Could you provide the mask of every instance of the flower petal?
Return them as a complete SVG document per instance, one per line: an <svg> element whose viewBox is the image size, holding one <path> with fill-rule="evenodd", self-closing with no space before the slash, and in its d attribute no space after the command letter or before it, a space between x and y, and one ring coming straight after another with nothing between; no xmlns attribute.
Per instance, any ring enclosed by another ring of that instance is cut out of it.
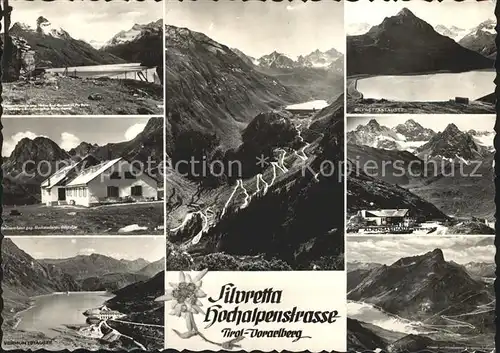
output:
<svg viewBox="0 0 500 353"><path fill-rule="evenodd" d="M192 305L192 309L197 311L197 313L201 313L205 315L205 313L203 309L196 305Z"/></svg>
<svg viewBox="0 0 500 353"><path fill-rule="evenodd" d="M201 280L208 272L208 268L207 268L203 270L196 275L193 281L193 282L197 282Z"/></svg>
<svg viewBox="0 0 500 353"><path fill-rule="evenodd" d="M186 279L185 282L188 283L192 283L192 279L190 275L189 274L185 274Z"/></svg>
<svg viewBox="0 0 500 353"><path fill-rule="evenodd" d="M180 283L185 282L185 275L182 270L181 272L180 270L179 275L179 281Z"/></svg>
<svg viewBox="0 0 500 353"><path fill-rule="evenodd" d="M195 294L196 298L203 298L207 296L207 295L203 290L199 289L198 289Z"/></svg>
<svg viewBox="0 0 500 353"><path fill-rule="evenodd" d="M175 283L169 282L169 286L173 289L178 289L178 283Z"/></svg>
<svg viewBox="0 0 500 353"><path fill-rule="evenodd" d="M182 312L182 306L181 304L177 304L173 310L172 309L173 314L171 314L179 317L180 317Z"/></svg>
<svg viewBox="0 0 500 353"><path fill-rule="evenodd" d="M176 301L173 301L171 307L172 308L174 308L178 305L182 305L180 304Z"/></svg>
<svg viewBox="0 0 500 353"><path fill-rule="evenodd" d="M171 293L166 293L166 294L155 299L154 301L169 301L173 299L173 297Z"/></svg>
<svg viewBox="0 0 500 353"><path fill-rule="evenodd" d="M201 307L202 305L203 307L203 303L199 300L196 300L196 304L195 302L196 305Z"/></svg>

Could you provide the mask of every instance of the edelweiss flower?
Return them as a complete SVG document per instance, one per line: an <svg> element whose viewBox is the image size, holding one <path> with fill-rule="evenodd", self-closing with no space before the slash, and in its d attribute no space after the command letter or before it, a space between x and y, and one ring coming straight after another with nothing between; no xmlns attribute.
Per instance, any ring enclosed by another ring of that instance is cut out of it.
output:
<svg viewBox="0 0 500 353"><path fill-rule="evenodd" d="M179 283L168 283L172 288L167 290L166 294L155 299L155 301L169 301L173 300L171 314L179 317L188 313L196 314L205 312L201 308L203 305L199 299L207 296L201 289L202 282L201 280L209 270L205 269L192 279L190 275L180 271L179 276Z"/></svg>

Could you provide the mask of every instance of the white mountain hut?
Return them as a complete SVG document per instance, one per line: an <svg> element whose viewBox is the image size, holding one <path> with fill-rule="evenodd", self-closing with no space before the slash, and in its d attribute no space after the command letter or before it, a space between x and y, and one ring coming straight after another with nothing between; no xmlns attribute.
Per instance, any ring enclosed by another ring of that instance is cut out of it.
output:
<svg viewBox="0 0 500 353"><path fill-rule="evenodd" d="M124 202L128 200L135 201L149 201L158 199L158 181L143 170L136 168L134 164L123 158L118 158L98 163L94 163L96 159L87 157L82 161L60 169L41 184L42 203L49 206L60 205L76 205L89 207L94 205ZM84 160L92 160L91 166L86 167Z"/></svg>

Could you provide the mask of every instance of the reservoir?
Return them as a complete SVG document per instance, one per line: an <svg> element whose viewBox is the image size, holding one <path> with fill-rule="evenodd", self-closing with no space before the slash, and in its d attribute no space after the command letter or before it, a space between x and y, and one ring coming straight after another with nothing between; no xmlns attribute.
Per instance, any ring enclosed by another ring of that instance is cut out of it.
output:
<svg viewBox="0 0 500 353"><path fill-rule="evenodd" d="M388 313L386 313L370 304L366 303L352 301L348 301L347 305L348 317L352 319L355 319L361 322L369 323L389 331L398 332L408 334L421 334L426 332L426 331L420 322L407 320Z"/></svg>
<svg viewBox="0 0 500 353"><path fill-rule="evenodd" d="M320 110L328 106L328 102L324 100L312 100L314 101L310 101L302 103L290 105L285 108L287 110Z"/></svg>
<svg viewBox="0 0 500 353"><path fill-rule="evenodd" d="M132 79L153 82L159 83L159 79L155 68L149 68L138 63L129 63L125 64L94 65L88 66L67 67L59 68L52 68L46 69L47 72L56 73L69 76L74 76L84 78L93 78L106 77L116 79Z"/></svg>
<svg viewBox="0 0 500 353"><path fill-rule="evenodd" d="M475 100L485 96L494 92L495 86L494 81L496 73L492 71L481 70L483 71L472 71L461 73L441 73L421 75L395 76L378 76L360 79L357 82L357 90L362 93L365 99L385 99L395 101L447 101L456 97L463 97Z"/></svg>
<svg viewBox="0 0 500 353"><path fill-rule="evenodd" d="M86 325L86 318L82 313L88 309L101 306L108 300L114 296L106 292L72 292L68 294L61 293L39 296L33 298L34 306L18 314L18 317L21 319L16 328L24 331L41 332L50 338L56 337L59 333L55 330L65 328L65 325Z"/></svg>

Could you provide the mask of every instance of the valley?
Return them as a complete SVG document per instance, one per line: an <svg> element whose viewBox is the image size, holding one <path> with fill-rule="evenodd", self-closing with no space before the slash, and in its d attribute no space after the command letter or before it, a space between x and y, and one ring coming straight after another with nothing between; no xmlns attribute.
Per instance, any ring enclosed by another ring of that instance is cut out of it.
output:
<svg viewBox="0 0 500 353"><path fill-rule="evenodd" d="M489 21L472 30L464 39L452 39L453 34L445 28L434 28L407 8L403 8L396 14L386 18L379 24L364 30L359 34L347 35L347 113L367 113L460 114L485 114L494 112L494 100L490 97L494 89L494 55L491 51L469 44L478 35L484 36L486 42L494 46L494 41L486 28L492 27ZM410 47L407 43L407 38L418 38Z"/></svg>
<svg viewBox="0 0 500 353"><path fill-rule="evenodd" d="M16 22L9 28L5 52L7 71L3 78L5 113L11 115L148 115L163 113L163 23L162 19L142 24L135 24L131 29L124 29L115 34L110 34L110 39L103 45L96 47L81 39L77 39L64 29L55 25L40 13L35 23ZM26 9L21 5L13 6L12 17L21 18Z"/></svg>
<svg viewBox="0 0 500 353"><path fill-rule="evenodd" d="M65 259L35 259L18 247L15 243L24 244L31 242L29 238L22 241L4 238L2 249L2 256L4 260L4 274L3 295L5 305L3 311L4 322L2 328L4 332L2 346L8 349L38 348L59 350L72 348L77 349L162 349L164 345L163 304L153 300L164 291L164 258L154 262L138 259L134 261L116 259L99 254L83 255ZM116 316L102 315L101 320L99 312L112 314ZM61 247L66 239L58 241Z"/></svg>
<svg viewBox="0 0 500 353"><path fill-rule="evenodd" d="M353 349L413 350L436 349L445 352L458 352L466 349L474 350L491 351L494 332L493 316L495 303L492 285L488 278L478 276L466 270L469 266L463 262L467 259L461 259L460 265L453 260L445 260L443 253L454 257L462 245L459 237L447 238L448 248L442 250L438 249L402 258L392 263L379 264L365 268L348 267L348 326L349 346ZM468 246L476 250L493 248L493 238L473 238L467 241ZM432 240L422 237L418 247L432 247ZM365 242L358 238L351 238L347 246L348 254L350 242L356 243Z"/></svg>
<svg viewBox="0 0 500 353"><path fill-rule="evenodd" d="M341 269L343 259L342 179L343 129L343 54L334 49L323 51L317 50L294 59L279 51L256 58L218 42L203 33L167 24L166 29L167 59L169 63L166 74L167 92L167 181L165 195L167 206L168 263L171 270L201 269L206 267L212 270L234 270ZM315 214L311 211L296 213L314 202L325 203L324 211ZM336 166L331 174L321 175L320 165L326 159ZM334 205L338 214L326 216L328 204ZM306 233L300 222L316 224Z"/></svg>

